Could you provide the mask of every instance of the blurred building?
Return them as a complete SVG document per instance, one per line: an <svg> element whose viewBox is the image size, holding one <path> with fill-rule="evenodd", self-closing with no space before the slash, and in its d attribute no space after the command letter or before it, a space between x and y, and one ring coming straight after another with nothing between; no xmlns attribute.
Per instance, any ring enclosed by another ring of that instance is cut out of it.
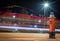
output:
<svg viewBox="0 0 60 41"><path fill-rule="evenodd" d="M30 28L44 28L44 25L46 28L49 28L48 25L47 21L49 21L49 18L46 18L44 19L44 17L40 15L39 16L35 16L31 14L31 15L28 14L29 13L26 8L24 10L23 7L20 8L20 6L16 6L17 5L9 6L6 8L6 11L0 11L0 26L30 27ZM56 20L56 26L60 26L60 20ZM19 13L15 12L18 11ZM16 8L16 7L19 7L19 8ZM46 23L44 24L44 22ZM19 8L20 8L20 9ZM17 10L18 9L18 10Z"/></svg>

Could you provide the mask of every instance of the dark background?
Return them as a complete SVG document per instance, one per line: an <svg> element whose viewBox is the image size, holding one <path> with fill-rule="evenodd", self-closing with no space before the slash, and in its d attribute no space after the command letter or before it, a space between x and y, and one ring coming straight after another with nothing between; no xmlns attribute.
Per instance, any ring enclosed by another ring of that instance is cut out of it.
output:
<svg viewBox="0 0 60 41"><path fill-rule="evenodd" d="M19 5L19 6L22 6L26 8L28 8L34 11L34 12L39 12L40 14L43 14L43 10L40 9L43 7L41 4L47 1L50 3L50 7L52 7L46 11L48 11L48 15L50 12L54 12L54 13L57 19L60 19L60 0L0 0L0 10L5 10L5 7L9 6L9 5ZM51 8L52 8L52 9ZM17 11L16 11L17 12Z"/></svg>

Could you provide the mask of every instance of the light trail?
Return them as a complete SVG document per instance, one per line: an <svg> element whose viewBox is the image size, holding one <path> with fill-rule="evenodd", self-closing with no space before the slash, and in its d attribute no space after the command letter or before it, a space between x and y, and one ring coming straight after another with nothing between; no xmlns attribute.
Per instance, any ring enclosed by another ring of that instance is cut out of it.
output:
<svg viewBox="0 0 60 41"><path fill-rule="evenodd" d="M1 28L5 29L3 28L8 29L12 29L23 30L36 30L45 31L49 31L49 29L45 28L34 28L24 27L20 27L8 26L0 26L0 28ZM60 29L56 29L54 30L60 32Z"/></svg>

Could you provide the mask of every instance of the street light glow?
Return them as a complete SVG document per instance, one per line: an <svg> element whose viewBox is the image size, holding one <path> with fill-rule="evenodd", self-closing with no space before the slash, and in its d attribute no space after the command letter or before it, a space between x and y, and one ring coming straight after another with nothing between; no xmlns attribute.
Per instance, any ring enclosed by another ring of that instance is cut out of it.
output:
<svg viewBox="0 0 60 41"><path fill-rule="evenodd" d="M41 23L41 20L38 20L39 23Z"/></svg>
<svg viewBox="0 0 60 41"><path fill-rule="evenodd" d="M37 25L34 25L35 28L37 28Z"/></svg>
<svg viewBox="0 0 60 41"><path fill-rule="evenodd" d="M50 4L46 3L45 2L44 7L48 7L49 5Z"/></svg>
<svg viewBox="0 0 60 41"><path fill-rule="evenodd" d="M14 15L11 17L16 18L16 16Z"/></svg>
<svg viewBox="0 0 60 41"><path fill-rule="evenodd" d="M44 18L45 16L46 17L45 13L46 15L46 10L49 6L49 3L46 2L43 4L44 8L43 6L44 10ZM45 21L45 17L44 19L44 26L45 28L45 23L46 25Z"/></svg>

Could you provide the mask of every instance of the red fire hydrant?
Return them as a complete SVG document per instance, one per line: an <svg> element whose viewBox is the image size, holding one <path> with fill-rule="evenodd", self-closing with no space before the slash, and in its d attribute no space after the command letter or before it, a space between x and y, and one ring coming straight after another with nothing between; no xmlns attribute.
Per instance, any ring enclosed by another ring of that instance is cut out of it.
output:
<svg viewBox="0 0 60 41"><path fill-rule="evenodd" d="M53 12L51 12L49 19L49 38L51 39L55 39L55 24L56 20L55 22L55 17Z"/></svg>

